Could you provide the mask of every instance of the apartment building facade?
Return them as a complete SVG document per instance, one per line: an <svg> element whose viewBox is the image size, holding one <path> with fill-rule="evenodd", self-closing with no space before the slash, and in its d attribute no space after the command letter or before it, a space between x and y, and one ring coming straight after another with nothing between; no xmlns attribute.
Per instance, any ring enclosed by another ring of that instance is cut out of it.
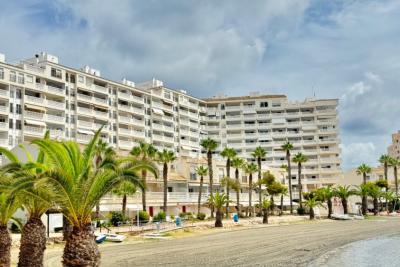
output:
<svg viewBox="0 0 400 267"><path fill-rule="evenodd" d="M389 145L388 150L388 155L393 158L400 159L400 131L396 132L398 133L393 133L392 136L392 143Z"/></svg>
<svg viewBox="0 0 400 267"><path fill-rule="evenodd" d="M290 102L285 95L252 95L240 97L217 97L201 99L189 95L183 90L173 90L168 88L160 81L154 79L148 82L136 83L124 79L120 82L102 78L100 72L87 66L79 70L59 64L57 57L42 52L34 57L15 64L6 63L4 56L0 56L0 146L11 148L22 142L28 142L43 135L48 129L52 138L74 140L83 145L87 144L96 130L102 126L101 137L121 153L126 153L141 140L152 143L159 149L165 148L175 151L180 158L185 158L187 162L196 162L201 165L205 155L201 152L200 140L209 137L220 143L214 157L226 146L234 148L241 157L252 160L251 153L258 146L265 148L268 153L263 166L277 169L286 162L285 155L280 146L287 140L294 144L292 155L300 151L309 156L309 161L302 167L304 190L310 190L324 185L337 183L341 171L340 164L339 134L337 112L338 99L319 100L310 98L303 102ZM186 177L180 178L186 186L174 185L171 192L179 192L183 187L189 193L195 193L197 189L191 185L190 178L186 171ZM293 163L292 179L295 191L297 183L297 174L296 167Z"/></svg>

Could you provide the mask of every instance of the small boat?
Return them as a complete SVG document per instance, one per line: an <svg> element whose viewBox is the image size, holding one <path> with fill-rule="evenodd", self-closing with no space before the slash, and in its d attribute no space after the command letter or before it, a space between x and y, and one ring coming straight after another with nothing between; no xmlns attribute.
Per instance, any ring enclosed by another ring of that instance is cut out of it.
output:
<svg viewBox="0 0 400 267"><path fill-rule="evenodd" d="M98 245L99 244L105 241L106 240L106 236L105 234L97 233L95 235L95 241Z"/></svg>
<svg viewBox="0 0 400 267"><path fill-rule="evenodd" d="M106 238L105 239L106 241L115 242L122 242L126 237L127 236L115 234L104 234Z"/></svg>
<svg viewBox="0 0 400 267"><path fill-rule="evenodd" d="M332 219L339 220L352 220L352 218L347 214L332 214L331 217Z"/></svg>

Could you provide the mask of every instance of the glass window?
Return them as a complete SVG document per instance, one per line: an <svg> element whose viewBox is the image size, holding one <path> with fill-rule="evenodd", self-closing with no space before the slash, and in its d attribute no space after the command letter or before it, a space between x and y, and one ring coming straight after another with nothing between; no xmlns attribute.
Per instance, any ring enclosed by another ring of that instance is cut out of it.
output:
<svg viewBox="0 0 400 267"><path fill-rule="evenodd" d="M4 69L2 68L0 68L0 79L4 79Z"/></svg>
<svg viewBox="0 0 400 267"><path fill-rule="evenodd" d="M16 72L15 71L11 71L10 74L10 81L12 82L16 82Z"/></svg>
<svg viewBox="0 0 400 267"><path fill-rule="evenodd" d="M78 78L78 82L80 83L84 83L84 76L83 75L79 75Z"/></svg>
<svg viewBox="0 0 400 267"><path fill-rule="evenodd" d="M34 76L28 75L26 77L26 82L29 83L33 83L33 77Z"/></svg>
<svg viewBox="0 0 400 267"><path fill-rule="evenodd" d="M62 77L62 73L60 69L52 68L51 69L51 76L57 78L61 79Z"/></svg>
<svg viewBox="0 0 400 267"><path fill-rule="evenodd" d="M24 84L24 74L20 73L18 73L18 83L20 84Z"/></svg>

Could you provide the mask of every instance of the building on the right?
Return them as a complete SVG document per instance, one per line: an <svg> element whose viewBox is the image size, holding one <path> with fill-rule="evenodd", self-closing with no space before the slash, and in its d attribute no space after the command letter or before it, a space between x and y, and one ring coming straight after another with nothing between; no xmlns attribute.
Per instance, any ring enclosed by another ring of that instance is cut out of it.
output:
<svg viewBox="0 0 400 267"><path fill-rule="evenodd" d="M388 150L388 155L393 158L399 159L400 157L400 129L397 133L393 133L392 136L392 143L389 145Z"/></svg>

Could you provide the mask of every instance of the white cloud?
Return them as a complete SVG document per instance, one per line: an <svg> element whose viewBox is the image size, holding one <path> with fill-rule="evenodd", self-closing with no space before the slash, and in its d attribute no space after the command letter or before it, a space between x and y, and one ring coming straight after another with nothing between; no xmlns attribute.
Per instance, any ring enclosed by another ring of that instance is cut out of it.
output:
<svg viewBox="0 0 400 267"><path fill-rule="evenodd" d="M371 142L362 143L356 142L357 143L352 143L348 145L341 144L342 154L342 161L345 162L346 166L351 166L353 167L358 166L363 163L370 164L368 165L374 166L377 164L377 160L376 156L377 152L375 145Z"/></svg>

